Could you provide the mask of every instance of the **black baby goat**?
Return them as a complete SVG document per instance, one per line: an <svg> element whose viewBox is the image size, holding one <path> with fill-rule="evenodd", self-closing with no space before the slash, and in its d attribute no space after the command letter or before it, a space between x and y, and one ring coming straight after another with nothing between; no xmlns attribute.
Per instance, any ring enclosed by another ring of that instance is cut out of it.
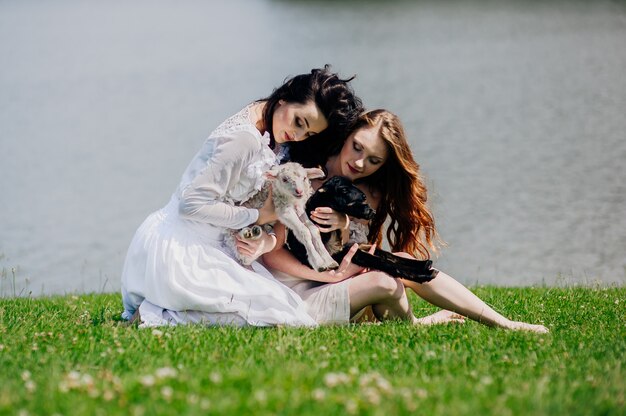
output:
<svg viewBox="0 0 626 416"><path fill-rule="evenodd" d="M307 215L318 207L329 207L337 211L356 218L371 220L376 212L367 204L365 194L355 186L348 178L336 176L326 181L311 197L306 204ZM432 260L420 260L401 257L377 248L373 254L359 248L352 258L352 263L369 269L382 271L394 277L398 277L421 283L429 281L436 277L438 271L432 268ZM330 233L322 233L322 238L328 251L339 264L350 248L350 245L342 246L340 231L336 230ZM305 248L290 232L287 238L288 249L304 264L308 265L307 257Z"/></svg>

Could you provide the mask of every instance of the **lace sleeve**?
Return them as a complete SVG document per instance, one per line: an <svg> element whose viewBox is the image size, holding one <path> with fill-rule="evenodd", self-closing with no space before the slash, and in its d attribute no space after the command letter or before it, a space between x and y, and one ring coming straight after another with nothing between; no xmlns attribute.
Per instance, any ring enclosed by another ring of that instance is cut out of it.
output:
<svg viewBox="0 0 626 416"><path fill-rule="evenodd" d="M184 218L219 226L231 228L241 228L255 222L258 218L258 210L237 206L230 200L229 191L239 183L243 174L248 167L250 161L259 150L259 140L247 131L241 131L236 134L231 134L219 138L211 155L206 163L206 167L199 172L182 192L179 207L179 214Z"/></svg>

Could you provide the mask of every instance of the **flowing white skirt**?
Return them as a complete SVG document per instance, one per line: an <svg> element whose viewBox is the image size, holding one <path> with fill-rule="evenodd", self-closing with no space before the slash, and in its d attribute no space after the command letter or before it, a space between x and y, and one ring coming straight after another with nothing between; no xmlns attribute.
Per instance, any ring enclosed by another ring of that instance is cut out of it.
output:
<svg viewBox="0 0 626 416"><path fill-rule="evenodd" d="M178 201L174 196L166 207L150 215L138 229L130 245L122 273L122 293L125 311L122 316L128 320L141 305L140 313L143 324L148 326L174 323L169 318L174 314L177 318L175 323L202 322L212 325L220 324L265 326L276 325L303 326L315 326L315 321L306 311L306 306L300 297L290 289L276 280L266 269L257 262L253 263L252 270L244 267L231 257L222 245L222 228L181 219L178 215ZM171 311L166 315L161 314L166 310Z"/></svg>

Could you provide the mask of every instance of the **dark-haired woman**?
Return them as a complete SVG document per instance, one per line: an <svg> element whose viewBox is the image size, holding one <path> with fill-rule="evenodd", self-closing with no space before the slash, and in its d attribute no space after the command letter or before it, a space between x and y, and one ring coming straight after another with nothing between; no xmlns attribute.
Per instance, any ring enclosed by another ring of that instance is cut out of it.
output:
<svg viewBox="0 0 626 416"><path fill-rule="evenodd" d="M369 204L376 209L376 216L370 223L348 220L346 216L327 207L316 208L311 218L319 224L321 232L339 229L350 231L344 233L345 242L381 244L384 224L389 220L386 235L393 251L407 257L430 258L430 252L436 249L437 234L433 217L427 205L427 191L420 174L419 165L415 162L398 117L385 110L375 110L361 115L353 131L343 143L338 143L323 163L328 177L341 176L349 178L365 193ZM465 287L450 276L440 271L435 279L423 284L397 279L378 271L368 271L347 279L363 270L353 265L342 264L339 270L332 273L315 271L303 265L283 247L262 256L265 263L276 277L291 288L305 300L309 313L320 323L346 323L365 307L371 306L375 317L379 319L394 318L408 320L415 324L429 324L461 321L467 317L485 324L509 329L547 333L545 326L510 320L494 310ZM439 312L424 318L413 317L404 289L405 285L429 302L443 309ZM305 163L319 161L319 153L290 152L290 159ZM290 147L300 150L298 143ZM313 182L314 187L322 184Z"/></svg>
<svg viewBox="0 0 626 416"><path fill-rule="evenodd" d="M275 143L297 142L326 130L335 134L343 134L355 122L363 107L349 84L350 79L342 79L327 67L291 78L265 99L253 103L225 121L210 135L184 172L180 184L167 205L149 216L138 229L129 247L122 275L123 317L129 319L138 314L143 324L149 326L203 321L208 324L249 325L315 325L314 320L307 314L300 298L273 278L260 264L254 263L251 270L240 265L221 244L226 230L274 221L276 217L271 200L258 210L242 207L242 203L259 190L263 182L263 172L276 163L276 157L272 149ZM241 253L254 258L273 249L276 243L275 236L264 233L258 241L238 241L237 248Z"/></svg>

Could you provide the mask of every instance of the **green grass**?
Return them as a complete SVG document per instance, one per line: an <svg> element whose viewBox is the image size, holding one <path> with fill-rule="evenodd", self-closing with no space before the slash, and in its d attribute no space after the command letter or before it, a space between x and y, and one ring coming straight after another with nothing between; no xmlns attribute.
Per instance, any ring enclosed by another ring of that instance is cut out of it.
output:
<svg viewBox="0 0 626 416"><path fill-rule="evenodd" d="M116 294L55 297L0 299L0 414L228 414L284 414L305 415L350 414L393 415L397 414L452 415L626 415L626 288L506 288L480 287L472 289L482 298L511 318L546 324L552 332L547 335L503 331L471 322L459 325L414 328L402 323L313 328L230 328L178 327L155 330L124 326L119 320L122 299ZM436 310L412 295L412 302L418 316Z"/></svg>

